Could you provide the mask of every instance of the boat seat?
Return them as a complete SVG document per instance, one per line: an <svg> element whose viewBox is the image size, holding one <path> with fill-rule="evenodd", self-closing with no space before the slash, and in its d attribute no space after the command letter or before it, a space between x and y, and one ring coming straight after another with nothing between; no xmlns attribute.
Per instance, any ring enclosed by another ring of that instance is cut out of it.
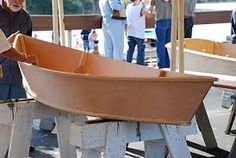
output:
<svg viewBox="0 0 236 158"><path fill-rule="evenodd" d="M225 132L226 134L230 134L231 132L232 126L234 122L236 113L236 95L232 95L234 96L231 96L232 101L233 99L233 104L232 108L228 122Z"/></svg>

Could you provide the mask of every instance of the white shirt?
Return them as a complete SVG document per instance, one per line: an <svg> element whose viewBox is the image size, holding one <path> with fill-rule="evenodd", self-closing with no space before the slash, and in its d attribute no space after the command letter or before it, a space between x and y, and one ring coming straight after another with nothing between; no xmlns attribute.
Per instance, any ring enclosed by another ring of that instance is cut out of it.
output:
<svg viewBox="0 0 236 158"><path fill-rule="evenodd" d="M0 28L0 53L2 53L7 50L11 48L11 46L4 34Z"/></svg>
<svg viewBox="0 0 236 158"><path fill-rule="evenodd" d="M145 16L141 16L141 11L143 7L139 5L137 5L129 4L126 9L127 23L127 30L128 36L132 36L138 38L144 39L145 29Z"/></svg>

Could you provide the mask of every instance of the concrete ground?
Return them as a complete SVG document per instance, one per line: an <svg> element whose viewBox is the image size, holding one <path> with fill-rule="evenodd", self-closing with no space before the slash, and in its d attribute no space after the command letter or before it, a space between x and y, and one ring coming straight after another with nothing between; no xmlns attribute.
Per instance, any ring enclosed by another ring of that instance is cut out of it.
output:
<svg viewBox="0 0 236 158"><path fill-rule="evenodd" d="M214 88L212 88L209 92L204 101L207 111L218 145L218 149L211 150L207 150L206 148L200 132L198 135L190 136L187 138L188 142L193 158L226 158L230 150L235 136L233 135L225 135L224 131L226 127L230 111L227 109L221 107L221 100L222 90ZM57 141L56 130L51 133L45 132L39 130L39 120L35 120L34 123L32 141L32 145L35 146L35 151L30 153L30 158L60 158L59 153ZM144 156L143 147L143 143L133 143L129 145L129 148L134 148L128 150L133 152L127 152L127 158L131 157L140 158ZM79 155L79 150L78 153Z"/></svg>

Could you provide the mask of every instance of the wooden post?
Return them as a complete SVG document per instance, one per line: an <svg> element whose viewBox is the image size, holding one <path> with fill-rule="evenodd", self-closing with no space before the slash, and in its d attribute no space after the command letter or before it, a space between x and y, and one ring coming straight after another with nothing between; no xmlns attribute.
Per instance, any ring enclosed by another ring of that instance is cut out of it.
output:
<svg viewBox="0 0 236 158"><path fill-rule="evenodd" d="M177 32L177 19L178 11L177 2L178 1L174 0L172 2L172 19L171 34L171 71L176 71L176 48Z"/></svg>
<svg viewBox="0 0 236 158"><path fill-rule="evenodd" d="M60 45L66 46L65 45L65 30L64 15L64 9L63 0L58 0L58 5L59 19L59 24L60 34L59 32L60 38Z"/></svg>
<svg viewBox="0 0 236 158"><path fill-rule="evenodd" d="M59 36L58 27L58 5L57 0L52 0L52 7L53 21L53 43L58 44L59 44L59 38L58 34Z"/></svg>
<svg viewBox="0 0 236 158"><path fill-rule="evenodd" d="M179 52L179 71L180 73L184 73L184 42L183 44L184 40L184 3L185 5L184 0L178 0L178 40L179 44L178 42Z"/></svg>

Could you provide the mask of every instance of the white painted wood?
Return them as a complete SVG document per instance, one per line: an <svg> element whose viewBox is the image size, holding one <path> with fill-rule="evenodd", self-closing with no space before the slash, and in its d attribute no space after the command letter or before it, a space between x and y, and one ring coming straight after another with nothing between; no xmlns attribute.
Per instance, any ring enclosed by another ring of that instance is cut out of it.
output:
<svg viewBox="0 0 236 158"><path fill-rule="evenodd" d="M114 123L107 126L106 131L106 139L104 153L103 157L106 158L112 158L114 157L119 158L123 158L125 157L126 145L127 141L124 139L123 139L122 135L123 133L120 127L120 123Z"/></svg>
<svg viewBox="0 0 236 158"><path fill-rule="evenodd" d="M33 103L17 103L16 107L15 108L15 115L13 127L11 136L11 140L9 149L8 158L28 158L28 154L31 140L32 124L33 120Z"/></svg>
<svg viewBox="0 0 236 158"><path fill-rule="evenodd" d="M144 141L145 153L145 158L165 158L165 156L167 152L166 144L164 140L162 139L163 140L158 140Z"/></svg>
<svg viewBox="0 0 236 158"><path fill-rule="evenodd" d="M58 1L56 0L52 0L52 10L53 20L52 18L53 22L53 43L58 44L59 44L59 31L58 26L59 28L58 21Z"/></svg>
<svg viewBox="0 0 236 158"><path fill-rule="evenodd" d="M14 110L13 112L14 105L13 105L10 103L3 103L1 104L0 105L0 124L8 124L13 122L14 114Z"/></svg>
<svg viewBox="0 0 236 158"><path fill-rule="evenodd" d="M176 44L177 36L177 14L178 16L177 12L178 14L177 0L173 0L172 3L172 19L171 17L172 22L170 23L172 23L171 30L171 42L172 40L171 45L171 71L176 71L176 50L177 42Z"/></svg>
<svg viewBox="0 0 236 158"><path fill-rule="evenodd" d="M1 141L0 146L0 158L3 158L5 155L9 146L9 145L11 134L12 125L8 124L10 125L4 124L0 124L0 143Z"/></svg>
<svg viewBox="0 0 236 158"><path fill-rule="evenodd" d="M66 46L65 45L65 30L64 15L64 9L63 0L57 0L58 4L58 10L59 22L59 26L60 34L59 32L60 38L60 45Z"/></svg>
<svg viewBox="0 0 236 158"><path fill-rule="evenodd" d="M97 148L98 149L93 149L81 150L82 154L81 153L81 158L101 158L101 149Z"/></svg>
<svg viewBox="0 0 236 158"><path fill-rule="evenodd" d="M178 37L179 59L179 71L180 73L184 73L184 7L185 1L183 0L177 0L178 6Z"/></svg>
<svg viewBox="0 0 236 158"><path fill-rule="evenodd" d="M125 122L103 122L105 123L88 124L84 124L86 125L76 123L72 123L70 137L71 135L70 142L71 144L83 148L87 149L98 148L104 147L106 143L106 136L107 128L111 126L111 127L115 127L117 128L117 132L125 143L131 142L135 142L140 141L161 139L164 137L161 133L160 127L158 124L150 123Z"/></svg>
<svg viewBox="0 0 236 158"><path fill-rule="evenodd" d="M77 156L76 151L76 147L69 144L69 140L70 126L70 121L69 117L63 116L58 116L60 117L56 117L56 122L58 141L59 146L60 150L60 157L63 158L76 158Z"/></svg>
<svg viewBox="0 0 236 158"><path fill-rule="evenodd" d="M189 150L187 144L185 137L182 133L180 128L178 126L170 125L161 125L161 127L166 143L168 148L171 155L171 158L191 158L191 155Z"/></svg>
<svg viewBox="0 0 236 158"><path fill-rule="evenodd" d="M173 158L183 157L188 158L189 154L191 156L189 151L187 145L185 138L186 134L195 134L196 131L191 129L194 123L190 127L186 126L167 126L151 123L124 122L102 122L104 123L84 124L72 123L70 137L70 144L80 147L81 151L84 152L84 157L88 157L94 154L94 149L103 149L104 153L103 157L124 157L125 149L127 143L141 141L145 141L145 149L147 158L160 158L165 156L166 150L166 144L163 140L165 139L170 150L172 154ZM96 150L95 155L96 158L99 154L99 150Z"/></svg>
<svg viewBox="0 0 236 158"><path fill-rule="evenodd" d="M185 125L179 126L179 127L181 131L182 135L186 136L190 135L194 135L199 133L199 130L198 125L196 119L196 117L194 116L191 122L190 123L190 124L183 126Z"/></svg>

